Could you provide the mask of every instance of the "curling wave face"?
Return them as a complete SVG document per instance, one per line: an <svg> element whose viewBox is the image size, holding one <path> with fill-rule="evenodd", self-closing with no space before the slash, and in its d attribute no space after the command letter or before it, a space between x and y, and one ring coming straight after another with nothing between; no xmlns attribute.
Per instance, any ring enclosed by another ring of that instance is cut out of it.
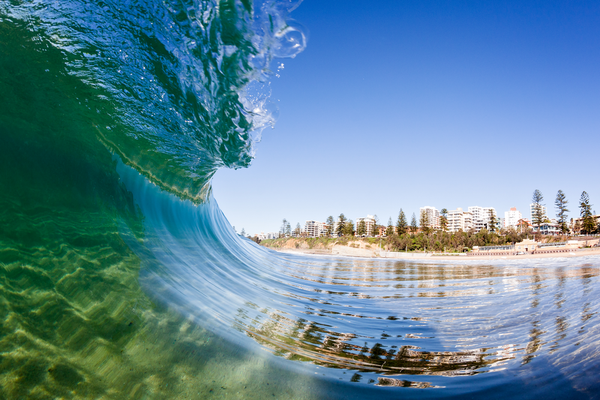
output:
<svg viewBox="0 0 600 400"><path fill-rule="evenodd" d="M261 129L274 122L268 103L268 93L259 88L269 77L269 63L273 57L293 57L305 48L305 36L298 24L286 19L289 11L297 6L297 2L275 1L253 4L248 1L199 1L177 2L149 1L66 1L57 2L0 2L0 17L6 29L20 28L32 42L37 43L38 61L49 63L44 70L48 80L70 78L73 86L65 88L78 104L70 112L83 114L95 129L92 134L153 182L183 198L201 201L206 197L211 176L220 167L239 168L248 166L253 156L253 144L260 136Z"/></svg>
<svg viewBox="0 0 600 400"><path fill-rule="evenodd" d="M540 397L546 395L591 398L600 391L595 375L600 337L597 325L599 267L597 259L476 264L447 264L294 257L275 254L235 234L210 193L210 179L219 167L247 167L262 128L273 123L273 111L268 102L269 64L274 57L293 57L305 47L305 33L288 15L299 3L292 1L64 1L1 1L0 6L0 313L0 398L203 398L216 393L225 398L359 398L367 396L403 397Z"/></svg>

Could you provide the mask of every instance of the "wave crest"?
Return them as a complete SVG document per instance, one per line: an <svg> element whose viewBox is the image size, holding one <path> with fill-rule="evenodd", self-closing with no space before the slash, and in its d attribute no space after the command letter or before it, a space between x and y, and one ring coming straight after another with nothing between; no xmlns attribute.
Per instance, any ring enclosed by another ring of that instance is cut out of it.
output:
<svg viewBox="0 0 600 400"><path fill-rule="evenodd" d="M28 29L63 54L62 72L78 78L91 92L78 99L82 107L79 111L92 121L102 142L125 161L158 185L187 199L204 201L210 189L210 178L219 167L240 168L249 166L254 154L254 146L264 128L274 123L274 111L268 101L269 66L273 57L290 57L305 49L306 36L300 25L288 20L288 13L298 5L298 1L268 1L253 3L246 0L166 2L162 1L111 1L93 2L72 0L46 3L24 2L17 6L7 2L0 2L0 14L11 20L24 22Z"/></svg>

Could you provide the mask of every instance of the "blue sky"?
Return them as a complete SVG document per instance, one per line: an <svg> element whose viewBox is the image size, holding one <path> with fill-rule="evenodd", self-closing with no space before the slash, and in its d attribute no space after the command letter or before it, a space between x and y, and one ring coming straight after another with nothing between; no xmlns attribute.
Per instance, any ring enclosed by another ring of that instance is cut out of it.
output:
<svg viewBox="0 0 600 400"><path fill-rule="evenodd" d="M252 166L241 170L219 170L213 182L215 198L232 225L249 233L277 231L283 218L302 225L306 219L324 220L342 213L352 219L376 213L382 223L396 219L401 207L409 216L423 205L452 209L474 205L496 208L501 217L511 207L516 207L527 217L533 191L540 188L552 217L556 192L562 188L570 202L571 217L579 214L576 204L583 190L587 190L595 210L600 210L600 1L339 1L305 0L290 16L308 29L310 37L306 50L293 59L275 60L285 65L279 77L271 80L272 100L279 106L279 117L274 129L265 129Z"/></svg>

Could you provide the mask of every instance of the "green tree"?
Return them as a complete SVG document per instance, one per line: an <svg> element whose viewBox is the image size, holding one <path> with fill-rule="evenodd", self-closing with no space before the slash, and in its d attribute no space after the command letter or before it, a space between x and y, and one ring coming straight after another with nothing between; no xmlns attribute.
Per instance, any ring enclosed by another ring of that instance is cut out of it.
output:
<svg viewBox="0 0 600 400"><path fill-rule="evenodd" d="M581 231L586 234L590 234L596 229L596 225L593 216L589 196L586 191L583 191L581 195L579 204L580 210L580 214L582 221L581 227Z"/></svg>
<svg viewBox="0 0 600 400"><path fill-rule="evenodd" d="M533 212L532 217L532 221L533 225L538 227L538 232L541 225L544 221L545 217L543 211L543 206L541 203L543 200L543 196L540 190L536 189L533 194L532 199L532 205L533 203L532 212Z"/></svg>
<svg viewBox="0 0 600 400"><path fill-rule="evenodd" d="M286 236L290 236L291 234L291 225L288 221L285 226L285 234Z"/></svg>
<svg viewBox="0 0 600 400"><path fill-rule="evenodd" d="M299 223L297 223L296 228L294 230L294 235L297 237L301 236L301 231L302 231L301 227Z"/></svg>
<svg viewBox="0 0 600 400"><path fill-rule="evenodd" d="M446 208L442 208L441 212L439 213L441 214L440 219L440 227L443 232L446 232L448 223L447 215L448 211Z"/></svg>
<svg viewBox="0 0 600 400"><path fill-rule="evenodd" d="M489 212L488 225L488 231L493 233L494 232L496 231L497 227L497 219L495 213L490 208Z"/></svg>
<svg viewBox="0 0 600 400"><path fill-rule="evenodd" d="M329 216L328 218L327 216L326 223L327 234L329 237L333 233L334 225L334 220L333 216Z"/></svg>
<svg viewBox="0 0 600 400"><path fill-rule="evenodd" d="M335 232L338 236L342 236L344 233L343 234L345 224L347 220L344 214L343 213L339 215L338 220L338 224L336 228L336 232Z"/></svg>
<svg viewBox="0 0 600 400"><path fill-rule="evenodd" d="M429 231L429 219L427 213L426 214L425 210L421 210L420 214L420 218L419 222L421 229L421 231L427 234Z"/></svg>
<svg viewBox="0 0 600 400"><path fill-rule="evenodd" d="M389 237L389 236L393 235L394 232L394 228L391 217L390 217L388 221L388 223L385 234Z"/></svg>
<svg viewBox="0 0 600 400"><path fill-rule="evenodd" d="M358 225L357 223L357 234L358 236L362 236L366 235L366 223L363 218L362 220L359 221Z"/></svg>
<svg viewBox="0 0 600 400"><path fill-rule="evenodd" d="M402 235L406 233L407 229L408 226L406 217L404 212L401 207L399 214L396 226L396 231L398 235Z"/></svg>
<svg viewBox="0 0 600 400"><path fill-rule="evenodd" d="M255 242L255 243L260 244L261 240L257 237L259 236L254 235L256 236L251 237L250 239Z"/></svg>
<svg viewBox="0 0 600 400"><path fill-rule="evenodd" d="M415 214L413 212L410 227L410 229L412 233L416 233L417 229L418 229L417 220Z"/></svg>
<svg viewBox="0 0 600 400"><path fill-rule="evenodd" d="M346 220L343 226L343 235L348 236L353 236L354 234L354 224L352 220Z"/></svg>
<svg viewBox="0 0 600 400"><path fill-rule="evenodd" d="M282 224L279 231L279 237L281 237L285 236L287 227L289 223L288 223L287 219L284 218L282 222Z"/></svg>
<svg viewBox="0 0 600 400"><path fill-rule="evenodd" d="M374 223L373 224L371 231L371 236L374 237L378 235L379 225L379 221L377 215L374 215L373 218Z"/></svg>
<svg viewBox="0 0 600 400"><path fill-rule="evenodd" d="M568 202L564 193L562 190L558 190L558 192L555 201L555 205L557 210L557 214L556 214L562 233L567 233L568 229L567 220L568 216L567 214L569 211L567 207Z"/></svg>

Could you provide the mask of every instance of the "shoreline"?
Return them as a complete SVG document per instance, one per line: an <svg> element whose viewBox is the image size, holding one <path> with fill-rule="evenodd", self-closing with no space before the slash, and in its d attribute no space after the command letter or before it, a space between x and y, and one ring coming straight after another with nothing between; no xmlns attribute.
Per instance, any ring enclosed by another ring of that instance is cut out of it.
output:
<svg viewBox="0 0 600 400"><path fill-rule="evenodd" d="M373 250L371 255L359 255L334 253L329 249L306 249L276 248L266 247L268 249L282 253L301 255L322 256L355 257L353 258L370 258L382 260L429 260L452 261L463 260L461 261L472 260L514 260L529 259L552 258L576 258L588 256L600 256L600 248L586 249L577 249L569 252L557 253L546 253L514 255L479 255L467 256L460 255L446 256L429 253L406 253L406 257L382 257L377 255Z"/></svg>

